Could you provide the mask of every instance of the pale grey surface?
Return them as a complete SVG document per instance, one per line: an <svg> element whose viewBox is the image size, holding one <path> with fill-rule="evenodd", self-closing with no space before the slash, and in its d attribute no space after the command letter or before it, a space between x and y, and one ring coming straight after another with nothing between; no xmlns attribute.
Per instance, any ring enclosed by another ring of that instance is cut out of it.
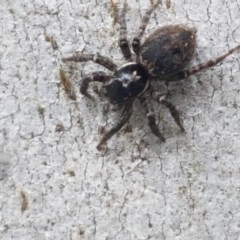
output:
<svg viewBox="0 0 240 240"><path fill-rule="evenodd" d="M98 130L100 124L110 126L117 118L116 113L102 114L103 102L91 102L78 93L78 84L81 74L102 68L92 64L80 65L67 65L63 66L74 85L77 97L76 104L68 98L59 84L58 73L62 57L71 55L74 51L97 52L109 56L119 64L124 62L117 46L117 30L113 23L110 4L98 0L62 1L10 1L2 0L0 6L1 26L0 45L0 208L0 240L16 239L20 240L41 239L117 239L121 240L170 239L239 239L240 231L240 119L240 77L239 54L235 54L216 67L180 83L174 83L170 85L172 100L180 110L187 130L186 134L181 134L166 109L157 110L161 126L168 141L163 145L150 133L144 114L137 103L131 122L133 131L125 134L121 132L107 143L109 150L105 153L98 152L95 147L99 139ZM162 8L158 8L147 29L148 34L155 27L173 23L181 23L196 27L198 31L198 46L195 64L204 61L240 43L240 6L238 0L224 1L220 0L186 1L173 1L167 10L165 1ZM150 1L132 1L128 5L127 21L131 38L140 20L139 13L143 14ZM58 50L53 50L50 43L45 41L45 35L54 37L58 45ZM25 210L21 193L25 193L28 203ZM59 133L55 131L57 124L63 125L64 131Z"/></svg>

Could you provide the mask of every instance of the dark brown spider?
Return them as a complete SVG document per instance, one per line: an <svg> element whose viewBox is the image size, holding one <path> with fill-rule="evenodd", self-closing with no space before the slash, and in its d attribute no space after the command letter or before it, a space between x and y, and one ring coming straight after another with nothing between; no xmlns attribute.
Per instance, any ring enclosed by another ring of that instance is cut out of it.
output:
<svg viewBox="0 0 240 240"><path fill-rule="evenodd" d="M100 71L93 72L83 77L80 89L81 93L89 97L87 90L90 83L96 81L102 83L105 90L106 95L111 103L122 107L122 112L121 117L114 127L105 133L96 148L100 150L102 145L125 125L132 113L132 106L135 99L139 99L146 112L150 128L154 134L164 142L165 138L159 129L156 123L153 107L149 103L144 93L149 89L152 80L155 79L168 82L182 80L201 71L214 66L234 52L240 49L239 45L218 57L201 64L186 69L193 57L196 47L196 30L182 25L171 25L162 27L157 29L147 38L143 44L140 43L152 13L157 7L161 0L159 0L149 8L143 17L138 31L133 39L132 44L133 53L131 52L127 37L127 32L125 18L125 14L127 5L125 1L121 14L117 17L120 27L119 46L124 57L129 62L119 67L110 59L98 54L79 54L62 59L65 63L66 61L83 62L92 61L101 65L112 72L110 75ZM173 118L182 131L184 131L178 112L173 104L161 93L155 91L153 95L155 99L168 108Z"/></svg>

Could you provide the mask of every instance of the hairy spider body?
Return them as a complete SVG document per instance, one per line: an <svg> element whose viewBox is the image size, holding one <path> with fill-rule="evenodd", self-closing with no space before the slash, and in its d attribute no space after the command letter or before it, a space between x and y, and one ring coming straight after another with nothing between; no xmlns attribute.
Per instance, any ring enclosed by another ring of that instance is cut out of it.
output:
<svg viewBox="0 0 240 240"><path fill-rule="evenodd" d="M151 75L161 78L165 79L172 76L186 67L192 59L195 51L196 45L196 30L192 29L185 26L177 25L171 25L169 26L165 26L160 28L155 31L147 38L142 46L139 51L142 63L149 71Z"/></svg>
<svg viewBox="0 0 240 240"><path fill-rule="evenodd" d="M194 55L196 47L196 30L182 25L171 25L162 27L155 30L145 41L141 46L141 41L151 14L157 7L161 0L157 0L157 2L149 7L142 19L140 26L132 42L133 55L127 39L127 32L125 19L126 5L126 1L121 13L116 17L120 26L119 46L124 57L129 62L118 68L116 64L109 58L96 54L79 54L66 58L61 59L65 62L69 61L80 62L92 61L103 66L112 72L112 74L107 74L101 71L93 72L84 76L81 81L80 88L81 93L87 96L90 96L87 91L89 83L96 81L102 83L107 97L111 103L122 107L122 113L118 122L108 131L103 136L97 146L100 150L102 145L117 132L120 130L129 119L132 113L132 106L135 99L139 100L145 110L149 125L152 133L164 142L165 139L156 122L153 107L144 94L149 88L152 79L157 79L165 82L182 80L187 77L214 66L233 53L240 49L240 44L216 58L195 66L187 68ZM153 98L168 108L175 122L180 127L181 131L185 131L177 109L167 98L164 94L153 90L152 93Z"/></svg>
<svg viewBox="0 0 240 240"><path fill-rule="evenodd" d="M147 89L151 76L155 76L161 79L167 80L176 73L186 67L193 57L196 44L196 31L185 26L177 25L170 25L158 29L147 38L139 51L140 61L138 62L131 62L124 65L118 70L114 74L111 80L106 82L103 86L107 91L106 95L112 104L119 104L130 99L130 98L139 96Z"/></svg>

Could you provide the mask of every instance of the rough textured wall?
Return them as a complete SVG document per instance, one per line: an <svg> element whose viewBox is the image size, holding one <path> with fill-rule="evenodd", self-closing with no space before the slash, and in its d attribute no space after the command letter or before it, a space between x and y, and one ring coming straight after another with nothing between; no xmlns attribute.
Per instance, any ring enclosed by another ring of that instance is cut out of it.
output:
<svg viewBox="0 0 240 240"><path fill-rule="evenodd" d="M186 134L181 134L167 110L159 105L155 104L158 121L167 139L164 145L149 132L145 115L137 102L130 123L120 132L109 141L105 152L98 152L95 147L100 138L99 129L104 126L108 129L119 117L118 113L107 111L106 103L91 90L96 100L88 100L79 93L79 82L83 73L104 69L94 64L61 64L61 58L77 51L107 55L120 65L124 62L117 45L118 34L112 13L114 9L109 2L97 0L20 1L2 0L0 7L0 100L0 234L2 240L15 239L27 240L34 239L98 239L140 240L151 239L238 239L240 232L240 142L240 77L239 54L234 54L213 69L203 72L184 81L170 84L169 89L172 101L180 111L186 128ZM194 63L203 62L219 54L240 43L240 6L238 0L224 1L163 0L162 6L158 8L152 17L146 32L150 32L158 26L180 23L196 27L198 31L198 46ZM127 22L131 39L150 1L144 0L132 0L128 3ZM75 92L76 100L70 99L60 81L59 68L65 71Z"/></svg>

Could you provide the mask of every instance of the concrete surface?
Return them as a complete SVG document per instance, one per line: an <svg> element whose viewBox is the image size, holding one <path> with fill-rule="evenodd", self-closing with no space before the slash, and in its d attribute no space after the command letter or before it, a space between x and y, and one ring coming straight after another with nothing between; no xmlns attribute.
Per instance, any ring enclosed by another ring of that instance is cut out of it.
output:
<svg viewBox="0 0 240 240"><path fill-rule="evenodd" d="M172 102L176 104L181 113L187 132L182 135L167 110L155 103L159 123L167 139L166 144L161 144L150 132L143 112L136 102L134 114L128 126L109 141L105 152L98 152L95 147L100 138L99 131L103 125L108 129L118 117L118 113L106 111L106 103L91 91L97 101L91 101L83 97L79 92L79 82L82 74L103 68L92 63L86 64L61 64L61 58L83 50L87 53L99 52L112 58L120 65L124 62L117 46L117 26L113 24L113 9L109 1L92 0L12 1L2 0L0 7L0 100L0 240L75 239L119 240L174 239L184 240L201 239L239 239L240 233L240 92L240 62L239 54L235 54L214 68L196 75L182 82L173 83L169 86ZM180 23L196 27L198 31L198 45L195 64L211 58L240 43L240 4L238 0L222 1L196 0L164 1L154 14L147 29L147 34L158 26ZM150 1L144 0L128 1L127 21L130 38L134 36L134 30L138 27L140 20ZM76 96L76 101L69 98L60 82L59 71L62 67L72 83Z"/></svg>

